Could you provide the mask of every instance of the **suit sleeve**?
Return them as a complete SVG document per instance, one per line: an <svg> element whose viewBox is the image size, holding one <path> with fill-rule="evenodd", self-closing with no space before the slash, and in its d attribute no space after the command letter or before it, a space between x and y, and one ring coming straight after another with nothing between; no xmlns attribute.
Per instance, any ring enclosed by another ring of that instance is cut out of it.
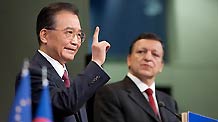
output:
<svg viewBox="0 0 218 122"><path fill-rule="evenodd" d="M104 72L102 68L98 66L95 62L90 62L87 66L84 71L77 76L73 82L71 80L71 84L70 88L65 88L63 84L63 82L61 78L56 76L54 78L53 74L48 74L49 86L50 91L52 108L54 113L54 115L61 116L66 116L71 115L79 110L85 103L95 92L98 89L102 86L110 79L108 75ZM31 70L32 90L32 101L34 105L32 106L37 106L41 93L42 88L41 81L41 70L40 70L36 68L32 68Z"/></svg>
<svg viewBox="0 0 218 122"><path fill-rule="evenodd" d="M116 96L116 92L112 89L106 85L106 86L101 89L97 92L95 96L94 109L94 122L125 122L125 119L122 113L123 113L122 110L121 105L120 105L118 96Z"/></svg>

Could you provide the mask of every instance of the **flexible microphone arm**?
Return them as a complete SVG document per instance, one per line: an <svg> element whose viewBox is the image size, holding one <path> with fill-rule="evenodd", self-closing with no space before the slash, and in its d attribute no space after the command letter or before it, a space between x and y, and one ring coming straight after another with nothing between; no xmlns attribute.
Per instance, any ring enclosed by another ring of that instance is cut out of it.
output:
<svg viewBox="0 0 218 122"><path fill-rule="evenodd" d="M158 107L163 107L164 108L174 115L181 121L182 119L180 114L175 113L167 107L163 101L159 101L158 105L160 106Z"/></svg>

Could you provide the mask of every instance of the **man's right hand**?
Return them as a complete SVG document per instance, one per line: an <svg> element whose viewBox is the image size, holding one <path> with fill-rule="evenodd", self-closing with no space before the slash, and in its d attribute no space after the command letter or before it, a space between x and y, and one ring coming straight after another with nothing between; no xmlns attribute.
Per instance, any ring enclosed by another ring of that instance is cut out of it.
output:
<svg viewBox="0 0 218 122"><path fill-rule="evenodd" d="M97 26L94 33L93 37L92 48L92 61L96 62L97 64L101 66L105 61L106 57L106 54L110 47L110 44L106 41L102 41L100 42L98 41L99 31L100 30L98 26Z"/></svg>

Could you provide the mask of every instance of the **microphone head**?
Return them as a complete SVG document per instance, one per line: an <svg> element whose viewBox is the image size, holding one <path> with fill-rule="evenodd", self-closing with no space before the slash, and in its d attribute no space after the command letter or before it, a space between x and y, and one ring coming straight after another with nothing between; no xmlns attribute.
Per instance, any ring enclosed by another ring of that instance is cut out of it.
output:
<svg viewBox="0 0 218 122"><path fill-rule="evenodd" d="M164 102L163 101L159 101L158 104L160 107L165 107L166 106Z"/></svg>
<svg viewBox="0 0 218 122"><path fill-rule="evenodd" d="M181 121L181 115L174 112L166 106L164 102L163 101L159 101L158 103L159 107L163 107L164 108L174 115Z"/></svg>

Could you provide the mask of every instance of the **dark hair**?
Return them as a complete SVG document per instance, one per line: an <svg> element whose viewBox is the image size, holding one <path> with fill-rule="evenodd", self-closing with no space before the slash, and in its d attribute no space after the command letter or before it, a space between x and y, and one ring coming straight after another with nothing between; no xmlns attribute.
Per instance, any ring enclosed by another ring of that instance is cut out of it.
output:
<svg viewBox="0 0 218 122"><path fill-rule="evenodd" d="M129 54L128 52L129 56L132 52L133 47L136 42L141 39L150 39L160 42L162 46L162 47L164 51L164 46L163 42L156 34L152 33L142 33L134 40L133 41L131 44L129 48Z"/></svg>
<svg viewBox="0 0 218 122"><path fill-rule="evenodd" d="M47 6L41 9L40 13L38 14L36 26L36 32L39 44L41 43L39 35L40 31L44 28L52 28L55 24L54 18L57 13L61 11L67 11L71 12L76 15L79 16L78 13L79 15L79 11L78 9L74 4L61 2L56 2L58 3L54 3L50 4Z"/></svg>

